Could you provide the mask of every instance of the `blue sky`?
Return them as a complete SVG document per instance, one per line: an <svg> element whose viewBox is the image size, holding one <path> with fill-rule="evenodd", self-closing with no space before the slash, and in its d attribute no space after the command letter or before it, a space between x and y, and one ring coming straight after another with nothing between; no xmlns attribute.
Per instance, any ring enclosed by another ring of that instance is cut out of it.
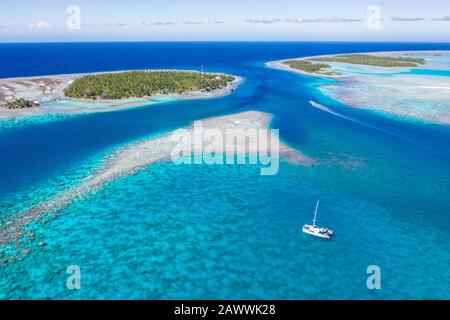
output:
<svg viewBox="0 0 450 320"><path fill-rule="evenodd" d="M0 2L0 41L134 41L138 40L157 41L230 40L331 41L450 41L450 0L411 1L401 0L386 0L379 2L372 0L318 0L314 1L292 0L229 0L225 1L203 0L78 0L16 0ZM68 14L66 8L70 5L76 5L80 10L80 29L68 29L67 24ZM374 24L374 19L379 22Z"/></svg>

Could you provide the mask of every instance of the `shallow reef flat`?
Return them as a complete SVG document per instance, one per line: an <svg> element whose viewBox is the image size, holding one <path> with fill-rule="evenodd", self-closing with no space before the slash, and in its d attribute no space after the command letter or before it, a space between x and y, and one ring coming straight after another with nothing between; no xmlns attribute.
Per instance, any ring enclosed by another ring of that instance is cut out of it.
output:
<svg viewBox="0 0 450 320"><path fill-rule="evenodd" d="M326 62L329 66L327 71L336 75L331 76L315 74L308 75L332 78L334 83L321 85L319 89L325 94L351 107L371 110L404 119L415 120L446 125L450 125L450 51L425 51L423 52L384 52L368 53L369 55L402 58L402 57L422 59L426 62L415 67L383 67L337 62ZM281 63L277 62L271 66L281 67Z"/></svg>
<svg viewBox="0 0 450 320"><path fill-rule="evenodd" d="M89 178L76 185L29 209L19 213L9 215L0 223L0 245L6 246L23 237L27 226L49 214L65 208L75 200L101 187L108 182L128 174L134 174L139 170L158 162L171 161L173 149L180 143L187 144L181 149L190 150L192 154L204 153L206 149L198 149L195 145L183 140L186 134L193 135L196 126L188 126L182 131L178 130L130 144L118 149L107 156L101 168ZM204 129L214 129L224 135L228 129L236 130L244 130L239 133L244 134L246 129L268 129L273 115L256 111L249 111L241 113L205 119L201 122ZM309 166L313 165L315 161L278 140L278 138L272 135L271 142L279 145L279 157L290 163ZM233 154L237 156L249 156L262 153L267 154L270 149L262 150L261 144L256 141L237 138L234 142ZM224 150L226 157L228 149ZM271 146L265 145L266 149Z"/></svg>
<svg viewBox="0 0 450 320"><path fill-rule="evenodd" d="M409 74L394 74L386 76L374 75L359 75L340 80L334 84L321 86L320 91L345 104L353 107L373 110L403 118L420 120L447 125L450 125L450 77L443 77L419 75Z"/></svg>

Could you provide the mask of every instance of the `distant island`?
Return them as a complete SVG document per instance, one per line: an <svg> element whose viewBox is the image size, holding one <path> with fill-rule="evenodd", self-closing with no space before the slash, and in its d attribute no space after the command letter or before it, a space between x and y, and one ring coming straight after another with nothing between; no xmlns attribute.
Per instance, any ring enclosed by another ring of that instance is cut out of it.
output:
<svg viewBox="0 0 450 320"><path fill-rule="evenodd" d="M308 60L322 62L337 62L353 64L365 65L390 68L391 67L405 67L409 68L414 67L425 64L425 59L421 58L399 57L379 56L364 54L344 54L342 55L315 57Z"/></svg>
<svg viewBox="0 0 450 320"><path fill-rule="evenodd" d="M301 59L303 60L291 60L283 61L282 64L294 69L310 73L325 75L336 75L337 73L324 70L330 68L330 65L322 63L312 63L311 61L305 60Z"/></svg>
<svg viewBox="0 0 450 320"><path fill-rule="evenodd" d="M420 66L425 64L425 59L421 58L415 58L400 56L402 57L395 57L364 54L339 54L341 55L326 56L322 56L307 58L280 61L278 65L307 73L325 76L336 76L341 74L334 71L330 71L331 66L323 62L334 63L341 63L361 65L388 68L411 68Z"/></svg>
<svg viewBox="0 0 450 320"><path fill-rule="evenodd" d="M307 57L270 62L266 64L271 67L323 78L333 78L332 81L318 82L317 88L323 94L347 106L362 109L366 109L403 120L424 122L449 126L450 122L450 112L448 107L450 99L450 80L449 73L450 51L391 51L383 52L353 53ZM418 73L416 68L421 69Z"/></svg>
<svg viewBox="0 0 450 320"><path fill-rule="evenodd" d="M235 80L234 76L221 74L209 74L191 71L125 71L127 72L106 73L86 75L74 80L64 91L65 96L73 98L113 100L117 99L146 97L158 94L180 94L188 92L199 91L209 92L225 88L230 83Z"/></svg>

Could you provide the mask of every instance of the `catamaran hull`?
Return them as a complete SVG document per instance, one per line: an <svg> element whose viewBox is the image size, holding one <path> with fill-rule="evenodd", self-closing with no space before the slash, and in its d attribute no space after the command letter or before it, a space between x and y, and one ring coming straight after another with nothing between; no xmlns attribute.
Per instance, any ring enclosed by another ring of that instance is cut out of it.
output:
<svg viewBox="0 0 450 320"><path fill-rule="evenodd" d="M316 228L312 228L309 226L304 226L302 229L303 232L308 234L314 236L325 239L331 239L330 234L332 234L332 232L330 229L330 233L326 232L327 233L321 232L320 233L320 229Z"/></svg>

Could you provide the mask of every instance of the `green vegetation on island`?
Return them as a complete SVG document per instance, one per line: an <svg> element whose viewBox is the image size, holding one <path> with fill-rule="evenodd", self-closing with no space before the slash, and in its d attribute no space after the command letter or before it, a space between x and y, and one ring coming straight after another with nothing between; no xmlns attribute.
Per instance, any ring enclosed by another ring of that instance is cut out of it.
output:
<svg viewBox="0 0 450 320"><path fill-rule="evenodd" d="M343 54L341 55L317 57L307 59L287 60L282 62L282 64L294 69L310 73L322 75L339 75L339 73L327 70L332 67L324 62L339 62L343 63L365 65L381 67L416 67L425 64L425 59L420 58L402 57L397 57L377 56L365 54Z"/></svg>
<svg viewBox="0 0 450 320"><path fill-rule="evenodd" d="M303 59L299 60L291 60L283 61L282 63L287 66L294 69L310 73L322 74L323 75L336 75L337 73L324 70L330 68L330 65L322 63L313 63L307 60Z"/></svg>
<svg viewBox="0 0 450 320"><path fill-rule="evenodd" d="M416 67L425 64L425 60L421 58L399 57L376 56L364 54L345 54L343 55L329 56L312 58L308 60L320 62L337 62L353 64L366 65L381 67Z"/></svg>
<svg viewBox="0 0 450 320"><path fill-rule="evenodd" d="M125 71L127 72L106 73L83 76L73 81L64 91L65 95L72 98L107 99L120 99L125 98L150 96L158 94L183 93L197 91L211 91L224 88L235 79L233 76L221 74L211 74L189 71Z"/></svg>
<svg viewBox="0 0 450 320"><path fill-rule="evenodd" d="M0 106L8 109L19 109L30 108L34 106L33 102L22 98L7 102Z"/></svg>

